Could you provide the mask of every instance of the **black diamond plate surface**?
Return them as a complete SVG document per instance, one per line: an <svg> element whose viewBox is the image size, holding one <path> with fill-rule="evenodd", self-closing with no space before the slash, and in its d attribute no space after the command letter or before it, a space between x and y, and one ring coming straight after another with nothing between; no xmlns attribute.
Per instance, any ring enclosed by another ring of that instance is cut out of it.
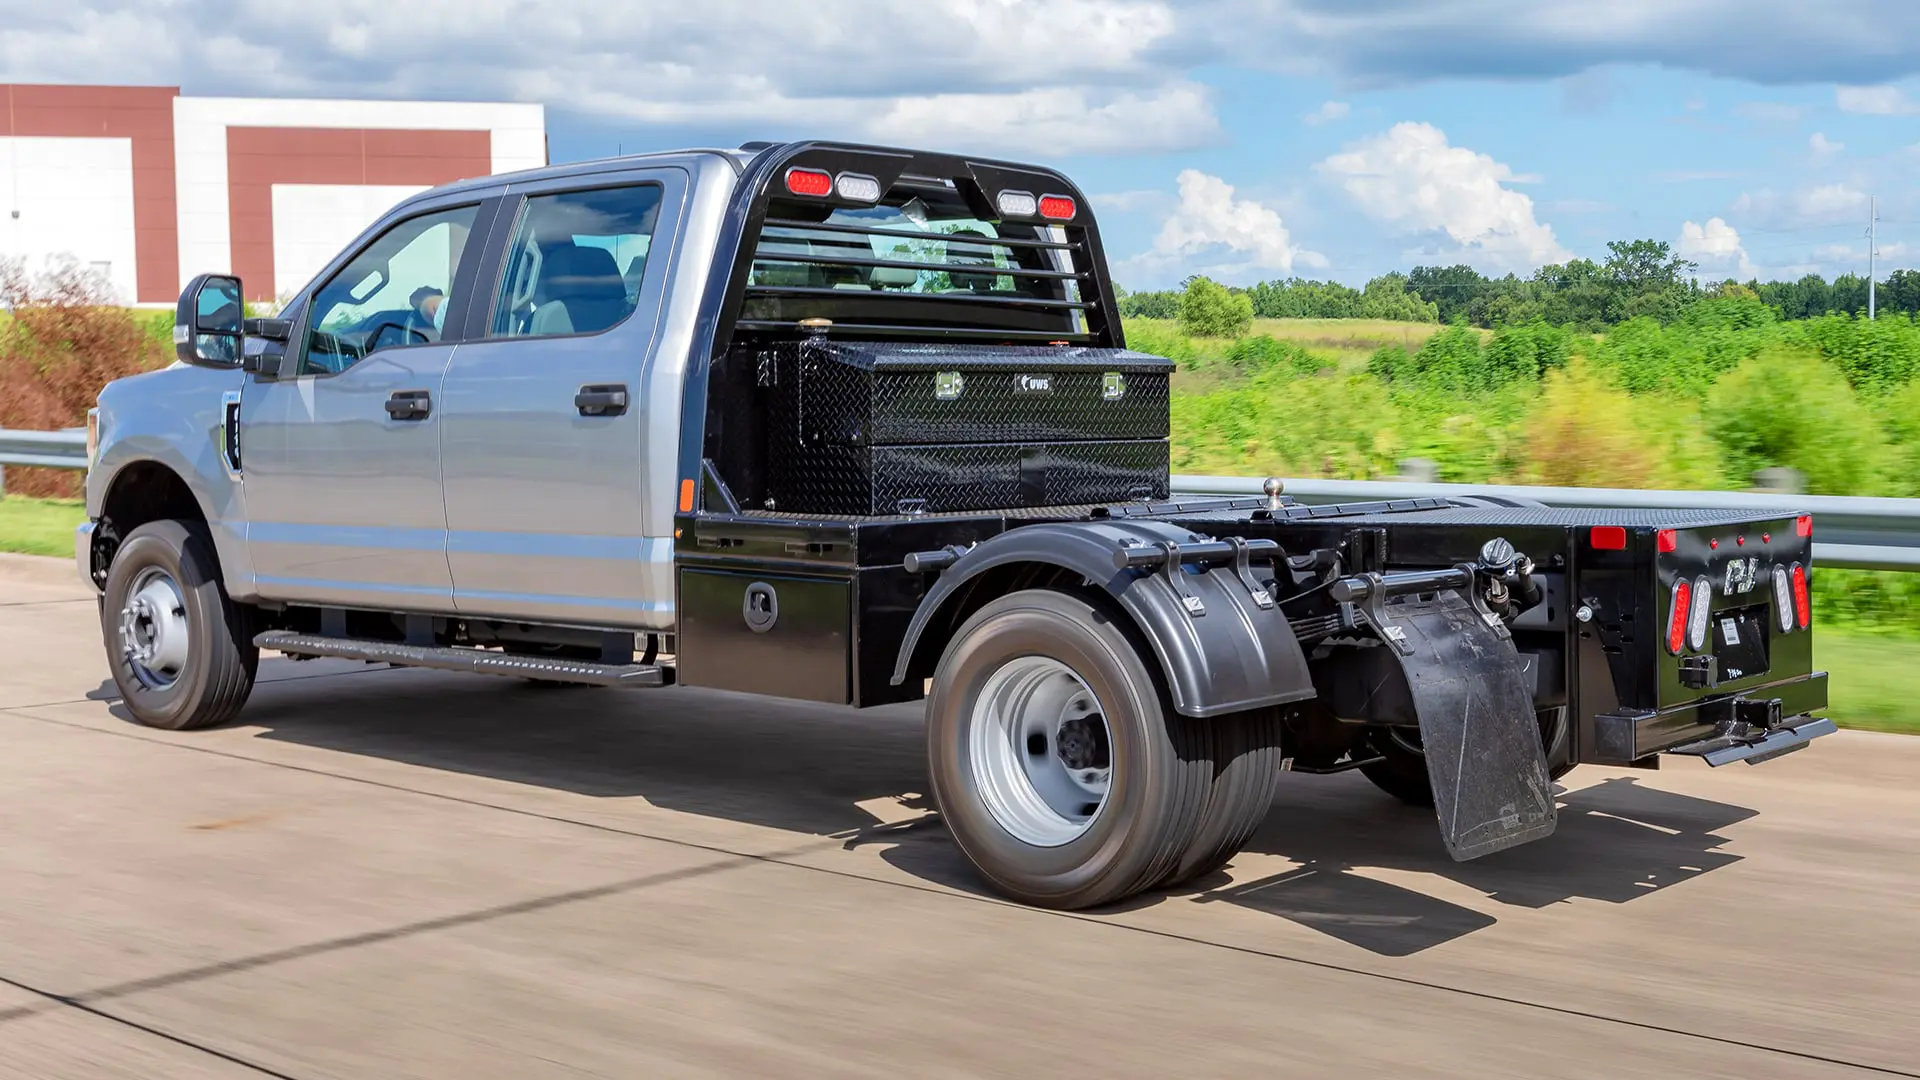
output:
<svg viewBox="0 0 1920 1080"><path fill-rule="evenodd" d="M897 344L856 342L804 341L771 346L759 365L777 416L775 432L811 446L906 446L962 443L1099 441L1166 438L1169 433L1169 361L1124 350L1083 348ZM937 392L945 372L948 397Z"/></svg>
<svg viewBox="0 0 1920 1080"><path fill-rule="evenodd" d="M1110 442L971 444L889 447L807 447L770 461L772 509L795 513L886 515L921 510L931 513L1064 505L1165 497L1168 489L1168 446L1164 439Z"/></svg>

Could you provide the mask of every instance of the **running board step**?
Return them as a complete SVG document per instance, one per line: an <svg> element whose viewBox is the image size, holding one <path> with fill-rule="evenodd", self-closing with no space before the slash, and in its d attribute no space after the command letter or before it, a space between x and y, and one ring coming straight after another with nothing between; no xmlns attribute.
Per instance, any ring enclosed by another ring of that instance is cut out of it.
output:
<svg viewBox="0 0 1920 1080"><path fill-rule="evenodd" d="M279 630L260 633L253 640L257 647L298 656L340 658L423 668L605 686L648 688L672 684L672 669L650 664L613 664L520 655L469 647L417 646L374 640L330 637Z"/></svg>

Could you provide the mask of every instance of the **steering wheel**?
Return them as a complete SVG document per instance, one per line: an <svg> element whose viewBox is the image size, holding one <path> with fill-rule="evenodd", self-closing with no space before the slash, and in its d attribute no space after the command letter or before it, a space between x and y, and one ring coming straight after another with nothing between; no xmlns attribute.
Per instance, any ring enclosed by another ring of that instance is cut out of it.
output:
<svg viewBox="0 0 1920 1080"><path fill-rule="evenodd" d="M406 335L398 344L421 343L431 343L432 339L421 329L393 321L382 321L373 327L363 340L365 344L365 351L361 355L363 356L383 346L382 337L389 328ZM409 342L405 338L415 338L418 342Z"/></svg>

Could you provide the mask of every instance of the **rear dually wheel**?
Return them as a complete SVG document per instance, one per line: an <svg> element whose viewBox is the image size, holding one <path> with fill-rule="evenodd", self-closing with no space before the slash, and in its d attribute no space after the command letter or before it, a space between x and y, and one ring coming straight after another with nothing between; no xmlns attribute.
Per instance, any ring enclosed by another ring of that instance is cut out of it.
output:
<svg viewBox="0 0 1920 1080"><path fill-rule="evenodd" d="M1039 906L1074 909L1113 902L1163 882L1175 873L1199 826L1212 781L1211 734L1205 722L1176 715L1147 661L1148 653L1122 614L1096 598L1048 590L1028 590L997 598L971 617L947 646L937 669L928 709L929 767L936 801L960 850L994 889L1011 898Z"/></svg>

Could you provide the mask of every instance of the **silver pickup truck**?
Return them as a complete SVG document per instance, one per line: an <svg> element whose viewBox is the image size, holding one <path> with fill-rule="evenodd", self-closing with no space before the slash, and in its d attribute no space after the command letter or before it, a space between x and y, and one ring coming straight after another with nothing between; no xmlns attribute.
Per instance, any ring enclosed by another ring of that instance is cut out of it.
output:
<svg viewBox="0 0 1920 1080"><path fill-rule="evenodd" d="M1483 498L1304 507L1271 482L1265 499L1184 499L1169 490L1169 360L1126 350L1098 230L1084 196L1061 174L1029 165L891 148L803 142L625 157L468 181L415 195L385 215L272 318L245 318L246 286L228 275L196 278L176 313L177 365L110 384L100 395L78 568L100 592L104 646L128 711L156 728L205 728L240 715L262 650L603 686L693 685L867 707L926 698L930 788L960 849L992 887L1028 903L1077 909L1209 874L1229 862L1265 817L1281 772L1360 772L1395 798L1435 807L1447 851L1466 860L1551 834L1557 815L1552 780L1581 762L1652 767L1668 754L1756 764L1832 730L1810 644L1811 517L1555 510Z"/></svg>

